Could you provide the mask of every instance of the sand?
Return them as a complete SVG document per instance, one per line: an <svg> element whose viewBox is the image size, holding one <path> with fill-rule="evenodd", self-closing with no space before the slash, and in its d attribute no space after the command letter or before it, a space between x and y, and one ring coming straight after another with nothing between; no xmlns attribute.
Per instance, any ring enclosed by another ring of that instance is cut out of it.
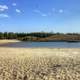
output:
<svg viewBox="0 0 80 80"><path fill-rule="evenodd" d="M16 39L10 40L4 39L6 40L0 40L0 44L12 43L19 42L21 41L18 40L14 40Z"/></svg>
<svg viewBox="0 0 80 80"><path fill-rule="evenodd" d="M46 57L46 56L62 56L62 57L73 57L73 58L77 56L77 57L80 57L80 49L79 48L9 48L9 47L8 48L7 47L0 47L0 54L4 54L5 56L7 53L8 55L14 55L15 57L16 55L24 55L25 56L25 55L31 55L31 56L43 56ZM24 54L26 54L24 55Z"/></svg>

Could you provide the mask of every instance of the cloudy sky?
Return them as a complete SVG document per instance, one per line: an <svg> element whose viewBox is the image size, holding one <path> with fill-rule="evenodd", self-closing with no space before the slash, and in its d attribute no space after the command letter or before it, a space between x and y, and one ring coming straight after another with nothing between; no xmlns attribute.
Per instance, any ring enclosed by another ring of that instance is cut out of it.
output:
<svg viewBox="0 0 80 80"><path fill-rule="evenodd" d="M40 31L51 32L51 31L56 32L80 32L80 0L0 0L0 31L5 32L5 31L12 32L36 32Z"/></svg>

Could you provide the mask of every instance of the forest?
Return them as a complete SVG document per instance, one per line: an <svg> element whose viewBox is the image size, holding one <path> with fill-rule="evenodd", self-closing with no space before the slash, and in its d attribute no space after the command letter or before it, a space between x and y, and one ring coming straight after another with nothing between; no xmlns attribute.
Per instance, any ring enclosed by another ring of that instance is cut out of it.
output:
<svg viewBox="0 0 80 80"><path fill-rule="evenodd" d="M15 39L23 41L28 41L41 42L47 42L60 41L72 41L79 42L80 40L80 33L60 33L46 32L39 32L25 33L21 33L7 32L0 32L0 39Z"/></svg>

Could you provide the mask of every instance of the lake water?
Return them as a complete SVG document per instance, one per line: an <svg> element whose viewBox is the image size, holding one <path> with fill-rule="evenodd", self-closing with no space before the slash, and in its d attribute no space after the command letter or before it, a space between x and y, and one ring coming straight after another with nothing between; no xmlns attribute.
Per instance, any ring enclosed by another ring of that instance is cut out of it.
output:
<svg viewBox="0 0 80 80"><path fill-rule="evenodd" d="M10 43L2 45L0 45L0 47L17 47L30 48L36 48L41 47L44 48L42 47L47 48L80 48L80 42L71 43L69 42L70 43L66 42L19 42L15 43Z"/></svg>

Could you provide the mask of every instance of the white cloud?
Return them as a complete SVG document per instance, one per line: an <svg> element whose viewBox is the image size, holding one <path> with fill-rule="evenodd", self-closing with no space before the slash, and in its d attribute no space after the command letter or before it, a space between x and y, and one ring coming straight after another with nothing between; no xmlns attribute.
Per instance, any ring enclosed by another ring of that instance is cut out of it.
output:
<svg viewBox="0 0 80 80"><path fill-rule="evenodd" d="M21 10L17 9L16 10L17 13L21 13Z"/></svg>
<svg viewBox="0 0 80 80"><path fill-rule="evenodd" d="M8 10L8 6L6 5L0 5L0 11L2 12L3 11Z"/></svg>
<svg viewBox="0 0 80 80"><path fill-rule="evenodd" d="M65 10L61 9L60 8L59 13L63 13L64 11Z"/></svg>
<svg viewBox="0 0 80 80"><path fill-rule="evenodd" d="M46 16L48 15L39 10L34 10L34 12L40 14L42 16Z"/></svg>
<svg viewBox="0 0 80 80"><path fill-rule="evenodd" d="M1 8L0 7L0 12L3 12L5 10Z"/></svg>
<svg viewBox="0 0 80 80"><path fill-rule="evenodd" d="M6 14L0 14L0 18L7 18L10 17Z"/></svg>
<svg viewBox="0 0 80 80"><path fill-rule="evenodd" d="M16 6L17 4L16 3L12 3L12 6Z"/></svg>

